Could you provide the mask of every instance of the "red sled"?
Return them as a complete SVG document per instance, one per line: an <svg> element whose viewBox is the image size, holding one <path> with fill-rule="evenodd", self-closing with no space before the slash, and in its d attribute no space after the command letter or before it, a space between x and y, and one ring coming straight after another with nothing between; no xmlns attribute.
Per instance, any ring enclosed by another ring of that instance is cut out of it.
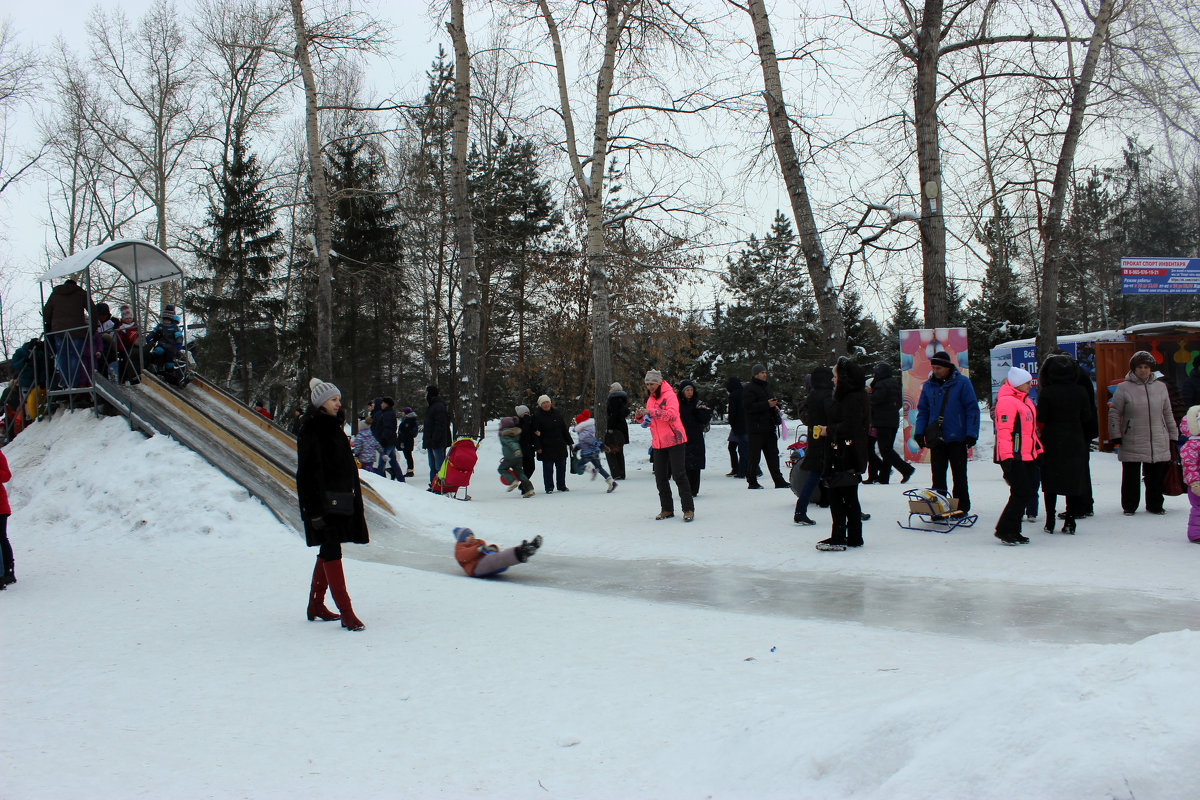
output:
<svg viewBox="0 0 1200 800"><path fill-rule="evenodd" d="M470 500L467 490L478 459L477 451L478 443L471 437L459 437L450 447L440 469L429 490L439 494L450 495L463 500Z"/></svg>

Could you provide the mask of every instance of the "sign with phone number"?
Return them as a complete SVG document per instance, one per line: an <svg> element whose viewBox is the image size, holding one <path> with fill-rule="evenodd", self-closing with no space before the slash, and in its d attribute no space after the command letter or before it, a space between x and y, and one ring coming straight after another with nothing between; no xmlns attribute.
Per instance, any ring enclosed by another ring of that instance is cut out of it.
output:
<svg viewBox="0 0 1200 800"><path fill-rule="evenodd" d="M1181 295L1200 294L1200 258L1122 258L1122 295Z"/></svg>

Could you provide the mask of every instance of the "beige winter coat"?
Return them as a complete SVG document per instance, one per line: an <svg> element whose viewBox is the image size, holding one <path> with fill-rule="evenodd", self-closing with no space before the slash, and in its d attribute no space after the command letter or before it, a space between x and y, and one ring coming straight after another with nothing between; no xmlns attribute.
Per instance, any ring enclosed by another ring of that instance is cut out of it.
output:
<svg viewBox="0 0 1200 800"><path fill-rule="evenodd" d="M1124 462L1163 462L1171 460L1170 443L1178 440L1179 432L1173 416L1167 386L1152 374L1146 382L1139 380L1131 370L1117 387L1109 409L1109 439L1121 438L1119 461Z"/></svg>

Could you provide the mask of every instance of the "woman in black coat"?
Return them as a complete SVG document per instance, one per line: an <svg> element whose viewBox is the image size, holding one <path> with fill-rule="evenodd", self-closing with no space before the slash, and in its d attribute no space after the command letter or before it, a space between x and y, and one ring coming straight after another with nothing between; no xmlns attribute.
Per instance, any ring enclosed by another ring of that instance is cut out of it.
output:
<svg viewBox="0 0 1200 800"><path fill-rule="evenodd" d="M817 544L817 549L827 551L842 551L849 547L863 546L861 505L857 494L862 473L867 469L869 451L870 405L865 386L865 373L858 364L843 356L833 370L834 392L826 407L827 424L820 428L819 436L828 439L823 480L828 492L832 523L832 536Z"/></svg>
<svg viewBox="0 0 1200 800"><path fill-rule="evenodd" d="M833 395L833 371L827 367L817 367L809 377L809 390L801 414L802 420L807 426L807 443L804 457L798 466L805 472L804 481L797 490L797 501L794 513L794 523L802 525L815 525L815 521L808 517L807 512L810 500L817 487L824 469L827 439L821 439L816 431L828 424L826 407Z"/></svg>
<svg viewBox="0 0 1200 800"><path fill-rule="evenodd" d="M538 408L533 413L533 427L538 459L542 461L542 467L545 491L548 495L554 491L557 477L557 487L559 491L569 491L565 483L566 465L572 440L565 421L557 409L553 408L551 399L546 394L538 397Z"/></svg>
<svg viewBox="0 0 1200 800"><path fill-rule="evenodd" d="M1043 496L1047 515L1044 529L1049 533L1054 532L1057 495L1066 495L1066 515L1062 532L1072 534L1076 531L1076 519L1084 513L1079 500L1090 496L1089 443L1098 433L1096 409L1089 401L1088 393L1076 382L1078 367L1070 357L1065 355L1050 355L1040 367L1038 378L1037 418L1043 450L1039 463Z"/></svg>
<svg viewBox="0 0 1200 800"><path fill-rule="evenodd" d="M345 416L341 408L340 391L335 385L315 378L310 383L311 405L301 420L297 445L297 493L308 547L320 547L312 579L308 609L308 620L336 621L339 617L324 606L324 594L328 587L340 612L341 626L354 631L363 630L364 625L355 615L346 589L342 563L341 543L369 543L357 465L344 430Z"/></svg>
<svg viewBox="0 0 1200 800"><path fill-rule="evenodd" d="M623 447L629 443L628 423L629 407L628 395L619 382L610 384L610 391L606 403L606 434L604 440L606 457L613 480L626 480L626 471Z"/></svg>
<svg viewBox="0 0 1200 800"><path fill-rule="evenodd" d="M700 400L693 382L685 379L679 386L679 416L687 437L685 448L685 470L693 496L698 496L701 474L706 465L704 434L709 428L712 414L711 409Z"/></svg>

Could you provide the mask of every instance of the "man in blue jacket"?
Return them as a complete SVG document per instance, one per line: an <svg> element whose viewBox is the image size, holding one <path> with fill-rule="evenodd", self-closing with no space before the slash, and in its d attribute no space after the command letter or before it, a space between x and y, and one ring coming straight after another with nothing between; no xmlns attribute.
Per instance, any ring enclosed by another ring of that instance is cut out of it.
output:
<svg viewBox="0 0 1200 800"><path fill-rule="evenodd" d="M965 513L971 509L967 477L967 451L976 444L979 432L980 419L978 402L970 380L960 374L946 351L939 351L930 359L931 375L923 386L918 405L918 414L914 429L914 437L918 445L930 448L932 489L947 494L946 472L949 465L953 478L953 497L958 498L958 509ZM941 435L936 436L936 425L932 432L929 427L941 418Z"/></svg>
<svg viewBox="0 0 1200 800"><path fill-rule="evenodd" d="M385 470L390 467L392 479L405 483L405 474L399 465L397 455L397 421L394 409L394 400L390 397L376 398L375 406L376 410L372 419L371 430L381 449L381 467Z"/></svg>

